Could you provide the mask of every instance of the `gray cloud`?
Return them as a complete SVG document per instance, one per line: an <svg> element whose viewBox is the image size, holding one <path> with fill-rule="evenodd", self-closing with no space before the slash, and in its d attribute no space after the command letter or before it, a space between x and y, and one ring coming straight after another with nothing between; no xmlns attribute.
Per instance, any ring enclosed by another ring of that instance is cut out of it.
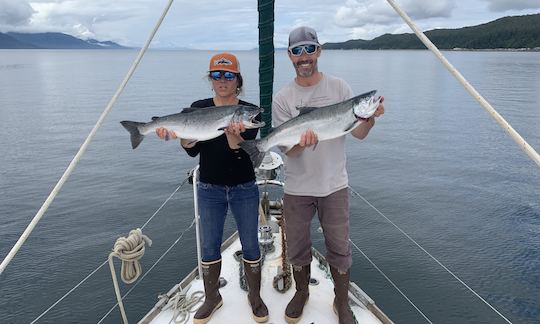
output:
<svg viewBox="0 0 540 324"><path fill-rule="evenodd" d="M10 26L19 26L28 24L32 15L33 15L34 11L30 5L27 1L17 0L0 0L0 27L6 28Z"/></svg>
<svg viewBox="0 0 540 324"><path fill-rule="evenodd" d="M140 0L0 0L0 31L41 32L61 32L84 38L92 37L101 40L112 40L128 46L140 46L144 43L167 1ZM171 8L151 46L158 47L181 47L218 50L251 49L257 46L257 2L252 0L237 0L219 1L211 0L185 1L177 0ZM385 33L409 32L408 28L385 0L275 0L275 46L286 47L289 30L300 25L310 25L317 29L321 42L342 41L353 38L370 39ZM423 30L438 28L454 28L482 23L498 18L503 15L532 13L531 8L540 7L540 0L471 0L467 1L447 0L399 0L398 2Z"/></svg>
<svg viewBox="0 0 540 324"><path fill-rule="evenodd" d="M338 8L334 18L336 25L344 27L360 27L371 24L380 25L399 22L399 18L392 8L385 2L372 0L368 1L348 0L346 3ZM428 1L408 0L400 1L400 6L406 11L408 15L415 19L425 19L437 17L450 17L455 5L454 1L448 0L434 0Z"/></svg>
<svg viewBox="0 0 540 324"><path fill-rule="evenodd" d="M488 2L488 8L493 11L498 12L510 10L536 9L540 8L540 0L483 0Z"/></svg>

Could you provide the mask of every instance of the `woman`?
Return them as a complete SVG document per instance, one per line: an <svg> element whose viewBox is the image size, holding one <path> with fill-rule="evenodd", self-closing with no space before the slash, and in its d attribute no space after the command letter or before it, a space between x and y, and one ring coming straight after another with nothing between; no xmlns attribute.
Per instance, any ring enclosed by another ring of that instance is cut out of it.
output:
<svg viewBox="0 0 540 324"><path fill-rule="evenodd" d="M206 297L204 303L195 314L194 323L200 324L208 322L213 314L222 304L222 298L218 290L221 265L221 247L225 217L229 207L234 216L242 245L244 268L249 288L248 299L252 309L252 317L259 323L268 321L268 309L260 297L261 265L257 234L258 228L258 215L259 193L252 164L248 154L237 145L245 139L255 139L258 129L246 130L242 123L231 122L224 134L211 140L193 143L188 139L181 139L181 145L192 158L200 154L200 181L198 185L198 201L202 232L202 258L203 278ZM196 101L190 106L202 108L208 107L234 105L253 105L238 99L243 83L237 58L229 53L219 53L210 58L208 77L215 95L211 98ZM176 138L174 132L161 128L156 130L157 135L163 139Z"/></svg>

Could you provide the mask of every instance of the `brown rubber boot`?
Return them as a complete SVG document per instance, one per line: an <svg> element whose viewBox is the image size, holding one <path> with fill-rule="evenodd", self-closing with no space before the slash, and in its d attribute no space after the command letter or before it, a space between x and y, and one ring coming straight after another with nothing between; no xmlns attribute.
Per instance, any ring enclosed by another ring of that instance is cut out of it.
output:
<svg viewBox="0 0 540 324"><path fill-rule="evenodd" d="M258 323L263 323L268 321L268 309L263 301L260 296L261 278L261 271L260 258L259 260L253 261L244 260L244 269L248 286L248 300L251 306L252 310L252 316L254 320Z"/></svg>
<svg viewBox="0 0 540 324"><path fill-rule="evenodd" d="M309 288L308 288L310 277L310 264L301 267L293 266L293 275L295 282L296 288L296 292L295 294L287 306L285 312L285 320L290 324L298 323L300 321L303 311L304 307L308 300L309 296Z"/></svg>
<svg viewBox="0 0 540 324"><path fill-rule="evenodd" d="M344 273L340 273L335 267L330 266L331 273L334 281L334 288L335 296L333 308L339 319L339 324L356 324L353 314L349 306L348 300L348 296L350 275L350 270L348 270Z"/></svg>
<svg viewBox="0 0 540 324"><path fill-rule="evenodd" d="M204 302L197 311L194 317L193 324L205 324L210 320L214 312L221 307L223 303L222 298L219 292L219 279L221 267L221 258L220 260L209 262L201 262L202 266L203 278L205 294L205 298Z"/></svg>

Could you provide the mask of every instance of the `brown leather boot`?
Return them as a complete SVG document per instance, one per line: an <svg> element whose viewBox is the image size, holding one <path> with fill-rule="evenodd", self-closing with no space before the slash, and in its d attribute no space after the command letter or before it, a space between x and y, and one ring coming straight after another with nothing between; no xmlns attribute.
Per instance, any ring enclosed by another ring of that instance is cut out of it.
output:
<svg viewBox="0 0 540 324"><path fill-rule="evenodd" d="M214 312L221 307L223 303L222 298L219 292L219 279L221 267L221 258L220 260L209 262L201 262L202 266L203 278L205 294L205 298L204 302L197 311L194 317L194 324L205 324L210 320Z"/></svg>
<svg viewBox="0 0 540 324"><path fill-rule="evenodd" d="M260 258L259 260L253 261L244 260L244 269L248 286L248 300L251 306L252 310L252 316L255 321L259 323L263 323L268 321L268 309L263 301L260 296L261 278L261 271Z"/></svg>
<svg viewBox="0 0 540 324"><path fill-rule="evenodd" d="M305 304L307 303L309 296L309 292L310 268L310 264L301 267L293 266L293 275L295 282L296 288L296 292L295 294L287 306L285 312L285 318L288 324L293 324L299 322L301 318Z"/></svg>
<svg viewBox="0 0 540 324"><path fill-rule="evenodd" d="M355 324L356 322L353 315L348 302L348 297L350 274L350 270L348 270L344 273L340 273L335 267L330 266L331 273L334 281L334 288L335 296L333 308L339 319L339 324Z"/></svg>

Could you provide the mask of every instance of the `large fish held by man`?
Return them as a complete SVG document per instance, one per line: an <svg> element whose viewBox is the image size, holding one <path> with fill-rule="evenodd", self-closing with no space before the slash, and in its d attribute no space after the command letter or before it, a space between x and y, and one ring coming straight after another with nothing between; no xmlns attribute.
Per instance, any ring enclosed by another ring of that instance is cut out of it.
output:
<svg viewBox="0 0 540 324"><path fill-rule="evenodd" d="M174 132L178 138L187 139L194 141L202 141L211 139L219 136L224 133L224 129L232 122L238 122L243 124L247 129L263 127L266 123L256 121L255 118L263 109L255 106L239 105L233 105L229 106L224 106L201 108L184 108L180 113L154 118L149 122L121 121L122 126L130 132L132 148L136 149L147 134L154 133L156 129L162 127Z"/></svg>
<svg viewBox="0 0 540 324"><path fill-rule="evenodd" d="M299 115L285 122L271 131L269 135L262 139L245 141L239 144L250 156L254 167L258 167L262 161L266 152L275 146L280 146L291 147L299 143L302 134L308 130L311 130L316 133L319 141L333 139L344 135L350 132L356 127L374 114L380 102L380 97L375 97L376 89L339 103L322 107L303 107L299 108Z"/></svg>

